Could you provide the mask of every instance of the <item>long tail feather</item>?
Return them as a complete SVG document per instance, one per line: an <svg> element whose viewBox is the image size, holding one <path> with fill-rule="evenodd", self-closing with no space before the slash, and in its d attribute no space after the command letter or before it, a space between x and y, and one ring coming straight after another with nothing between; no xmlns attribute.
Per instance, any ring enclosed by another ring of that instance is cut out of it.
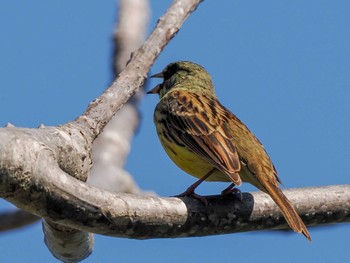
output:
<svg viewBox="0 0 350 263"><path fill-rule="evenodd" d="M265 182L264 185L266 191L271 197L279 207L286 220L289 225L294 231L298 233L302 233L307 239L311 241L311 237L309 232L307 228L297 212L294 207L284 194L280 188L269 182Z"/></svg>

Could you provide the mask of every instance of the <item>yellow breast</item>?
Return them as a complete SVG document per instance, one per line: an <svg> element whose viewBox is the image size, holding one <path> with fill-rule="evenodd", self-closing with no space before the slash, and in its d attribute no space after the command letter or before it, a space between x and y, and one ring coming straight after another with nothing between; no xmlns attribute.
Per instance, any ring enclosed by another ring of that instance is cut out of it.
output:
<svg viewBox="0 0 350 263"><path fill-rule="evenodd" d="M197 178L201 178L214 168L212 164L200 158L186 147L180 146L171 142L160 136L160 140L164 148L168 155L175 164L184 171L189 174ZM219 181L226 182L230 181L226 175L218 170L212 174L206 181Z"/></svg>

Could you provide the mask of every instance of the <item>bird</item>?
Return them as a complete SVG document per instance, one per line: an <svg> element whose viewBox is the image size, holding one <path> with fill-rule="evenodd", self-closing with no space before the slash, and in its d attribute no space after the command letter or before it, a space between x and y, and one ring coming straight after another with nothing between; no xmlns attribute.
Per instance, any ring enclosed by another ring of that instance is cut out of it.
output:
<svg viewBox="0 0 350 263"><path fill-rule="evenodd" d="M203 197L195 193L196 187L204 181L209 181L232 182L221 194L227 194L235 192L235 187L241 185L242 181L250 183L270 196L280 209L289 226L297 233L301 233L311 242L311 235L293 205L284 194L279 186L281 182L274 165L262 144L248 128L244 123L219 102L215 92L211 77L207 71L200 65L189 61L179 61L168 64L161 72L150 76L154 78L160 78L164 81L146 93L159 95L159 101L155 108L154 115L154 121L159 139L163 147L170 158L177 166L187 173L199 179L179 196L191 196L203 200Z"/></svg>

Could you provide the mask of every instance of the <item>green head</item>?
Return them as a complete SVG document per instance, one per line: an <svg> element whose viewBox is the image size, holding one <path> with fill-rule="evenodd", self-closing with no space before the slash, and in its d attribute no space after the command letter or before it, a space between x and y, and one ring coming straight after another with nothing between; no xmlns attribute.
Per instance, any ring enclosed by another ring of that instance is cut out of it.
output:
<svg viewBox="0 0 350 263"><path fill-rule="evenodd" d="M170 64L161 72L157 74L151 76L151 77L162 78L163 82L148 92L148 94L159 94L160 98L161 98L170 91L175 89L179 89L191 91L212 96L216 96L210 75L203 67L197 64L191 62L185 61L179 61Z"/></svg>

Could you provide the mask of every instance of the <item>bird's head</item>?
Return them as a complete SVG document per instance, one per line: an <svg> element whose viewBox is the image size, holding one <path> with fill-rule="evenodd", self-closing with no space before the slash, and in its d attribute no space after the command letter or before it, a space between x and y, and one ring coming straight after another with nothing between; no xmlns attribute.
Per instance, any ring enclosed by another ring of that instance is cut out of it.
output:
<svg viewBox="0 0 350 263"><path fill-rule="evenodd" d="M162 72L152 75L151 78L162 78L163 82L148 92L146 94L159 94L160 98L161 98L170 91L175 89L179 89L196 92L202 94L204 93L215 97L215 93L210 75L203 67L195 63L186 61L180 61L169 64Z"/></svg>

